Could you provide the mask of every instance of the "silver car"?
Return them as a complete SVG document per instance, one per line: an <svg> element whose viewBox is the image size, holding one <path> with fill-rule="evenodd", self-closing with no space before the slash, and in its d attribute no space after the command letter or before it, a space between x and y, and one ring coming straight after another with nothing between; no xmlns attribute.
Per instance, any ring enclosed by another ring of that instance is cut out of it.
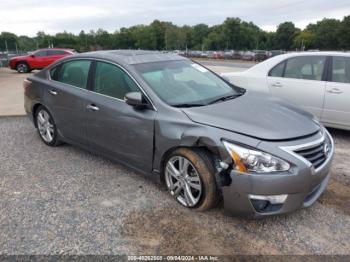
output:
<svg viewBox="0 0 350 262"><path fill-rule="evenodd" d="M312 205L326 189L333 152L332 138L323 126L308 113L281 100L233 86L206 68L186 58L174 54L140 51L101 51L66 57L24 81L25 95L25 110L34 123L43 142L50 146L56 146L63 142L72 144L122 163L141 172L155 176L166 186L170 194L183 206L202 211L215 207L223 197L224 207L228 214L252 217L260 217L285 213Z"/></svg>

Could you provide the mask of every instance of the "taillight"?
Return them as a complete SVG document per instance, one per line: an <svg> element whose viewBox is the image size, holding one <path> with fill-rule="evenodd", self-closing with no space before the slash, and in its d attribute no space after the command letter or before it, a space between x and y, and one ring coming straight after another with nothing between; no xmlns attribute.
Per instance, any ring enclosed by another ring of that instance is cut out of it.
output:
<svg viewBox="0 0 350 262"><path fill-rule="evenodd" d="M25 94L27 94L32 83L32 82L27 79L25 79L23 83L24 91Z"/></svg>

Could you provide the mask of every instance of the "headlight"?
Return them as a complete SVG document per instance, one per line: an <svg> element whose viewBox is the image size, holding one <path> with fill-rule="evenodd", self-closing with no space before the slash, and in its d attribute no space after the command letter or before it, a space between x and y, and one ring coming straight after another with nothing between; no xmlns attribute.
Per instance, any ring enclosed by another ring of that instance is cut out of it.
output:
<svg viewBox="0 0 350 262"><path fill-rule="evenodd" d="M279 158L264 152L251 149L240 146L230 143L226 141L223 141L226 149L229 153L234 161L235 165L234 169L240 172L263 173L277 172L284 171L288 171L290 168L290 164L283 160Z"/></svg>

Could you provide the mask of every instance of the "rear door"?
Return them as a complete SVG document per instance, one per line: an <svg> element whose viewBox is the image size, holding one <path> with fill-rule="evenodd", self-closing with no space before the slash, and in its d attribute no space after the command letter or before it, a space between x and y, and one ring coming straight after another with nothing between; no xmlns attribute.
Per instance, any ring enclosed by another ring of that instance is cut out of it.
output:
<svg viewBox="0 0 350 262"><path fill-rule="evenodd" d="M131 163L133 166L148 172L152 170L154 129L154 124L156 111L152 109L137 109L125 103L124 98L125 94L129 92L141 92L135 81L131 78L129 74L120 67L114 64L100 61L96 61L94 68L94 76L91 82L93 91L89 94L87 107L87 134L90 146L93 150L101 152L124 162Z"/></svg>
<svg viewBox="0 0 350 262"><path fill-rule="evenodd" d="M321 118L322 122L323 122L335 125L350 127L350 57L333 56L330 65L329 81L326 84L326 88L324 110L323 114Z"/></svg>
<svg viewBox="0 0 350 262"><path fill-rule="evenodd" d="M49 86L45 91L45 101L53 116L61 135L67 139L83 145L87 145L85 120L86 121L85 109L86 101L89 92L87 89L88 78L91 62L90 60L70 60L50 70L50 77Z"/></svg>
<svg viewBox="0 0 350 262"><path fill-rule="evenodd" d="M267 79L270 92L274 95L287 99L291 101L320 118L323 110L324 97L326 84L325 79L325 71L327 58L324 56L299 56L290 58L282 62L273 68L269 73Z"/></svg>

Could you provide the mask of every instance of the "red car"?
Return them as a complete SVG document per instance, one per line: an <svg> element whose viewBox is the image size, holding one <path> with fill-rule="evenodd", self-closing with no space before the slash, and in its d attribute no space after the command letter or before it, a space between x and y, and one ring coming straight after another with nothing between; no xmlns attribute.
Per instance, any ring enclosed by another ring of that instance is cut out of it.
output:
<svg viewBox="0 0 350 262"><path fill-rule="evenodd" d="M16 70L20 73L26 73L31 71L35 69L41 69L49 65L57 60L68 55L72 55L76 52L72 49L68 49L52 48L50 49L40 49L31 54L24 56L20 56L10 59L9 63L9 67L14 70Z"/></svg>

